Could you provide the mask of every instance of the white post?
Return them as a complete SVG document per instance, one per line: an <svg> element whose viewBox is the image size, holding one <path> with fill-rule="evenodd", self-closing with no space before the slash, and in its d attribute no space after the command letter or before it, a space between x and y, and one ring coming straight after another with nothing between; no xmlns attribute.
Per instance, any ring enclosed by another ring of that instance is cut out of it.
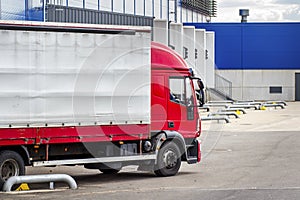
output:
<svg viewBox="0 0 300 200"><path fill-rule="evenodd" d="M196 29L195 32L195 50L197 51L196 53L195 68L195 72L196 76L201 78L205 85L206 85L206 45L206 34L205 29Z"/></svg>
<svg viewBox="0 0 300 200"><path fill-rule="evenodd" d="M168 24L167 20L155 19L153 23L153 41L161 43L167 46L168 44Z"/></svg>
<svg viewBox="0 0 300 200"><path fill-rule="evenodd" d="M207 31L206 34L206 47L207 51L206 68L206 83L208 88L214 88L215 86L215 33L211 31Z"/></svg>
<svg viewBox="0 0 300 200"><path fill-rule="evenodd" d="M182 56L183 48L183 27L181 23L172 23L174 22L170 23L170 33L169 38L170 36L170 42L169 46L173 49L180 55Z"/></svg>
<svg viewBox="0 0 300 200"><path fill-rule="evenodd" d="M193 26L184 26L183 29L183 58L185 59L191 69L195 70L195 27Z"/></svg>

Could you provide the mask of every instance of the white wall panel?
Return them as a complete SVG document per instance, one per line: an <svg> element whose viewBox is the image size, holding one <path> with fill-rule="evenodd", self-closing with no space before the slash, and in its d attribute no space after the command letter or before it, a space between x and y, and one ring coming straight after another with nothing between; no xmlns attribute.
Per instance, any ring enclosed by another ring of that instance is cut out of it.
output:
<svg viewBox="0 0 300 200"><path fill-rule="evenodd" d="M136 0L136 15L144 15L144 0Z"/></svg>
<svg viewBox="0 0 300 200"><path fill-rule="evenodd" d="M178 6L177 7L177 23L182 23L182 8Z"/></svg>
<svg viewBox="0 0 300 200"><path fill-rule="evenodd" d="M206 31L203 29L196 29L195 32L195 49L197 49L197 57L195 60L195 71L197 76L201 78L204 82L206 85L206 60L205 56L206 44Z"/></svg>
<svg viewBox="0 0 300 200"><path fill-rule="evenodd" d="M161 19L161 8L160 1L162 0L153 0L154 2L154 15L157 19Z"/></svg>
<svg viewBox="0 0 300 200"><path fill-rule="evenodd" d="M264 85L268 85L271 83L274 85L285 86L287 87L294 86L294 80L295 82L294 73L286 73L286 70L264 70L260 73L262 73L262 84ZM246 85L246 82L245 83Z"/></svg>
<svg viewBox="0 0 300 200"><path fill-rule="evenodd" d="M152 12L152 1L154 0L145 0L146 4L145 8L146 12L146 16L152 16L153 15Z"/></svg>
<svg viewBox="0 0 300 200"><path fill-rule="evenodd" d="M244 87L243 89L242 87L243 100L251 100L264 101L279 100L294 101L294 88L290 87L283 87L283 93L281 94L270 94L269 91L269 87Z"/></svg>
<svg viewBox="0 0 300 200"><path fill-rule="evenodd" d="M187 17L187 21L185 22L192 22L192 20L193 12L191 10L187 10L188 16Z"/></svg>
<svg viewBox="0 0 300 200"><path fill-rule="evenodd" d="M232 98L235 100L245 100L247 99L243 99L243 89L240 87L233 87L232 90Z"/></svg>
<svg viewBox="0 0 300 200"><path fill-rule="evenodd" d="M183 29L183 48L186 48L188 52L186 56L185 53L184 49L183 51L183 57L191 69L192 68L194 71L195 63L195 28L192 26L184 26ZM187 55L187 59L186 57Z"/></svg>
<svg viewBox="0 0 300 200"><path fill-rule="evenodd" d="M166 20L156 19L153 22L153 41L155 41L163 44L168 45L168 22Z"/></svg>
<svg viewBox="0 0 300 200"><path fill-rule="evenodd" d="M212 88L216 87L215 86L215 33L210 31L207 31L206 34L206 48L208 52L208 59L206 59L206 81L207 87Z"/></svg>
<svg viewBox="0 0 300 200"><path fill-rule="evenodd" d="M85 8L89 9L98 10L98 0L85 0Z"/></svg>
<svg viewBox="0 0 300 200"><path fill-rule="evenodd" d="M187 10L184 8L183 7L181 13L182 11L182 23L187 22Z"/></svg>
<svg viewBox="0 0 300 200"><path fill-rule="evenodd" d="M169 14L168 5L168 0L162 0L162 19L166 19L167 21L168 17L168 12ZM173 8L172 9L173 11Z"/></svg>
<svg viewBox="0 0 300 200"><path fill-rule="evenodd" d="M123 0L113 0L114 2L114 12L123 13L124 12L123 7L124 9L123 4Z"/></svg>
<svg viewBox="0 0 300 200"><path fill-rule="evenodd" d="M126 8L125 11L126 9L125 13L128 14L134 14L134 0L126 0L125 7Z"/></svg>
<svg viewBox="0 0 300 200"><path fill-rule="evenodd" d="M228 80L232 82L233 90L232 95L234 99L241 100L283 100L294 101L295 97L295 72L297 71L291 70L218 70L217 73ZM271 94L269 90L270 90L270 86L282 87L282 94Z"/></svg>
<svg viewBox="0 0 300 200"><path fill-rule="evenodd" d="M174 47L174 49L178 54L182 56L183 46L183 27L182 23L170 23L170 45Z"/></svg>
<svg viewBox="0 0 300 200"><path fill-rule="evenodd" d="M197 22L197 13L195 12L193 12L193 22Z"/></svg>
<svg viewBox="0 0 300 200"><path fill-rule="evenodd" d="M100 0L100 10L105 11L111 11L112 10L111 7L111 1L113 0Z"/></svg>
<svg viewBox="0 0 300 200"><path fill-rule="evenodd" d="M69 6L72 7L77 7L82 8L83 6L83 1L81 0L69 0L68 3Z"/></svg>
<svg viewBox="0 0 300 200"><path fill-rule="evenodd" d="M235 87L241 87L243 84L243 78L244 74L243 76L244 71L242 70L219 70L217 69L216 73L228 80L232 82L234 88Z"/></svg>

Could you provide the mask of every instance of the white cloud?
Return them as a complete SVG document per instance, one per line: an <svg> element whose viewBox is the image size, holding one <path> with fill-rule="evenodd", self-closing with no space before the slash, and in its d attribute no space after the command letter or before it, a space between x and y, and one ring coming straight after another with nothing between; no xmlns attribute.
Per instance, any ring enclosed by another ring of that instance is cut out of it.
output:
<svg viewBox="0 0 300 200"><path fill-rule="evenodd" d="M283 18L287 20L296 21L300 21L300 6L298 5L294 5L296 6L291 7L283 13Z"/></svg>
<svg viewBox="0 0 300 200"><path fill-rule="evenodd" d="M251 0L238 1L234 0L218 0L217 17L212 19L213 22L240 22L241 18L239 15L239 9L250 9L250 15L248 18L248 22L268 22L291 21L300 21L300 0Z"/></svg>
<svg viewBox="0 0 300 200"><path fill-rule="evenodd" d="M273 0L273 3L284 4L292 4L299 5L300 1L299 3L299 0Z"/></svg>

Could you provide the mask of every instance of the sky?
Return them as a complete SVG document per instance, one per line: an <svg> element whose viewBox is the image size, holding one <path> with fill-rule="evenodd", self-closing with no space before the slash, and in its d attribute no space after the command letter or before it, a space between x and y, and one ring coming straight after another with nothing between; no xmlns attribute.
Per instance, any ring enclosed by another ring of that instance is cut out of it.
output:
<svg viewBox="0 0 300 200"><path fill-rule="evenodd" d="M248 22L296 22L296 21L300 22L300 0L217 0L217 17L212 18L212 22L240 22L241 18L239 15L239 9L249 9Z"/></svg>

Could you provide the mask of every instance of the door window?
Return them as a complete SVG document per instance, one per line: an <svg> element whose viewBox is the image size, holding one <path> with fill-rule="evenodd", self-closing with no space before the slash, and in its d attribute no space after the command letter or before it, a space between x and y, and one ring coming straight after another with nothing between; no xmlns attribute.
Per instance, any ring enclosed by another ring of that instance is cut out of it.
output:
<svg viewBox="0 0 300 200"><path fill-rule="evenodd" d="M194 108L195 106L194 101L193 90L191 84L192 83L189 77L170 77L169 85L170 91L170 101L175 103L180 104L187 107L187 119L189 120L193 120L194 118Z"/></svg>
<svg viewBox="0 0 300 200"><path fill-rule="evenodd" d="M184 104L185 104L185 92L184 79L180 77L180 78L175 77L171 77L170 80L170 100L175 103Z"/></svg>
<svg viewBox="0 0 300 200"><path fill-rule="evenodd" d="M191 85L192 83L192 82L189 77L185 78L186 94L186 98L187 114L187 119L190 120L194 120L194 112L195 106L193 105L195 105L193 93L194 93Z"/></svg>

